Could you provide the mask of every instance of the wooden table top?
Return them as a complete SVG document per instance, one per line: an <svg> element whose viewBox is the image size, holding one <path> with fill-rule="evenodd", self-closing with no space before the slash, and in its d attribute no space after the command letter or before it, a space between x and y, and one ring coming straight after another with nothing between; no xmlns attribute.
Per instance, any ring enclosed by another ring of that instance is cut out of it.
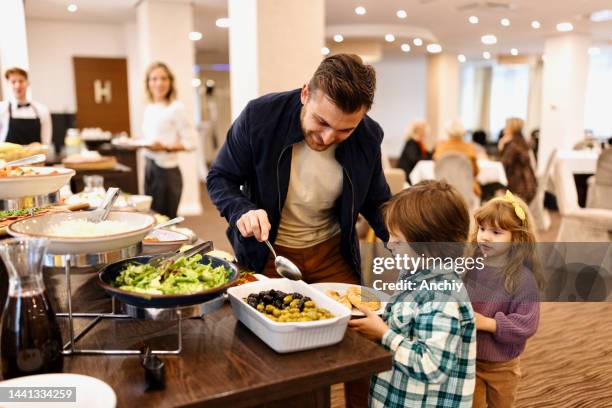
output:
<svg viewBox="0 0 612 408"><path fill-rule="evenodd" d="M160 356L165 363L166 389L162 391L145 392L144 371L137 356L113 356L83 355L67 356L64 360L64 372L84 374L96 377L108 383L117 393L118 406L157 407L174 406L245 407L289 397L334 384L356 379L390 369L392 365L391 355L381 347L348 329L342 342L336 345L308 351L278 355L235 318L228 303L218 310L202 319L187 319L183 321L183 350L179 356ZM127 321L103 320L77 344L82 348L105 347L126 347L134 350L142 340L156 348L174 349L176 345L176 322ZM109 305L108 298L95 282L96 273L92 271L75 271L72 280L74 311L100 311ZM65 310L63 303L63 270L45 270L45 281L56 312ZM82 327L88 320L79 318L77 326ZM61 326L66 327L66 319L60 319ZM64 342L69 337L63 329Z"/></svg>

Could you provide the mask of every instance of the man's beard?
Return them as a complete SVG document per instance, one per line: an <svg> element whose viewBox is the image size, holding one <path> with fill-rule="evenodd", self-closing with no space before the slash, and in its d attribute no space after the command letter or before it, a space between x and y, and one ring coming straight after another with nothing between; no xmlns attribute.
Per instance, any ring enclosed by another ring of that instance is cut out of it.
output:
<svg viewBox="0 0 612 408"><path fill-rule="evenodd" d="M315 132L307 130L304 126L304 118L306 114L305 106L302 107L300 114L300 127L304 136L305 142L311 149L319 152L327 150L330 146L321 145L316 142Z"/></svg>

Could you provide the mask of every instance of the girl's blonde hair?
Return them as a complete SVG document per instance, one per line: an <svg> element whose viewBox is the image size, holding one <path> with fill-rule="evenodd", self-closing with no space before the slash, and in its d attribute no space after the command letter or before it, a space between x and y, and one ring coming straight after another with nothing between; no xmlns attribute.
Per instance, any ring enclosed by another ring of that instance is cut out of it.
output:
<svg viewBox="0 0 612 408"><path fill-rule="evenodd" d="M506 196L493 198L478 209L474 214L475 224L469 238L470 242L477 243L477 234L480 226L496 227L512 233L512 243L508 255L509 260L503 269L504 287L508 293L513 293L520 284L523 266L530 268L540 290L544 287L544 279L536 248L537 237L534 228L533 218L526 203L521 199L507 192ZM476 251L481 251L476 247Z"/></svg>
<svg viewBox="0 0 612 408"><path fill-rule="evenodd" d="M154 62L148 66L146 71L144 84L145 86L145 92L148 102L154 102L154 99L149 87L149 81L151 74L154 70L159 68L163 69L166 73L169 79L169 89L167 93L164 98L167 102L173 101L176 97L175 79L173 73L165 63L161 62Z"/></svg>

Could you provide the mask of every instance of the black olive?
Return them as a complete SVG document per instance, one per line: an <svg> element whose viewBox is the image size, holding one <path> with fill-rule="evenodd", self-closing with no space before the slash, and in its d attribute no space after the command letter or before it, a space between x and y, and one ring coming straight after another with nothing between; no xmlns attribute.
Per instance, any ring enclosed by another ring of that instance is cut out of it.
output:
<svg viewBox="0 0 612 408"><path fill-rule="evenodd" d="M306 296L303 298L305 302L313 300L309 297Z"/></svg>
<svg viewBox="0 0 612 408"><path fill-rule="evenodd" d="M281 291L277 290L276 293L276 298L282 300L284 299L287 294Z"/></svg>
<svg viewBox="0 0 612 408"><path fill-rule="evenodd" d="M251 302L249 301L253 300L255 301L259 299L258 298L257 294L249 294L247 298L247 302Z"/></svg>
<svg viewBox="0 0 612 408"><path fill-rule="evenodd" d="M268 294L265 294L262 299L264 304L267 305L272 304L274 300L274 298Z"/></svg>
<svg viewBox="0 0 612 408"><path fill-rule="evenodd" d="M280 310L284 308L284 305L282 299L275 299L273 303L273 304L276 308Z"/></svg>
<svg viewBox="0 0 612 408"><path fill-rule="evenodd" d="M293 299L299 299L303 298L303 294L302 296L301 294L296 292L297 293L293 293L292 295Z"/></svg>
<svg viewBox="0 0 612 408"><path fill-rule="evenodd" d="M258 296L261 300L266 294L267 296L267 292L265 291L260 291L262 292L259 292Z"/></svg>
<svg viewBox="0 0 612 408"><path fill-rule="evenodd" d="M247 302L251 307L256 308L258 303L259 303L257 299L253 298L252 298L247 301Z"/></svg>
<svg viewBox="0 0 612 408"><path fill-rule="evenodd" d="M306 301L305 298L302 298L298 303L297 308L298 306L299 311L302 312L304 308L304 305Z"/></svg>

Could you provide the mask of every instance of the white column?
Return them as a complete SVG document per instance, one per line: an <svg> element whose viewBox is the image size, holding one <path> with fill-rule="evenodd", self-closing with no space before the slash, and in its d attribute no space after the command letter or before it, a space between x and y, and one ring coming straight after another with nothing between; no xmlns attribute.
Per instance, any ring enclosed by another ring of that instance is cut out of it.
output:
<svg viewBox="0 0 612 408"><path fill-rule="evenodd" d="M12 67L19 67L28 71L29 65L28 52L26 30L23 0L2 0L0 3L0 66L2 73L2 80L3 98L7 99L8 95L6 91L8 88L3 75L5 70Z"/></svg>
<svg viewBox="0 0 612 408"><path fill-rule="evenodd" d="M588 50L591 41L588 36L577 34L568 34L546 40L544 55L541 122L538 163L541 171L550 153L554 148L561 149L571 149L575 143L583 139L584 129L584 110L588 69Z"/></svg>
<svg viewBox="0 0 612 408"><path fill-rule="evenodd" d="M295 89L308 82L322 58L321 49L324 45L325 31L325 0L229 0L228 4L230 23L230 68L232 117L236 118L249 100L267 93Z"/></svg>
<svg viewBox="0 0 612 408"><path fill-rule="evenodd" d="M144 0L137 5L137 25L140 62L142 66L142 84L146 68L151 62L160 61L166 63L175 75L175 84L177 92L177 97L185 106L190 118L195 118L194 89L191 84L195 62L195 50L194 43L188 39L189 32L193 30L193 6L189 0L176 0L172 1L156 0ZM195 153L181 153L180 166L183 176L183 192L178 212L183 215L197 215L202 211Z"/></svg>
<svg viewBox="0 0 612 408"><path fill-rule="evenodd" d="M435 145L435 141L445 139L444 129L451 121L459 118L459 63L455 55L442 53L440 54L431 55L428 57L427 80L427 119L430 129L429 137L425 144L430 149Z"/></svg>

